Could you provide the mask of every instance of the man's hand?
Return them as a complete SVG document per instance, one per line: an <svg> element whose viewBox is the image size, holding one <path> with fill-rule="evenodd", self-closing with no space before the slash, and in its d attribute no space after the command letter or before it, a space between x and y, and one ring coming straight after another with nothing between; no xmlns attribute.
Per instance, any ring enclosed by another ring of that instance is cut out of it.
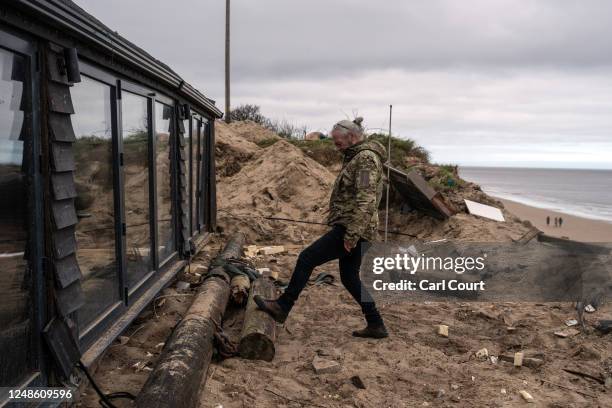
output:
<svg viewBox="0 0 612 408"><path fill-rule="evenodd" d="M347 252L351 252L351 250L355 247L355 243L351 242L353 241L344 240L344 247Z"/></svg>

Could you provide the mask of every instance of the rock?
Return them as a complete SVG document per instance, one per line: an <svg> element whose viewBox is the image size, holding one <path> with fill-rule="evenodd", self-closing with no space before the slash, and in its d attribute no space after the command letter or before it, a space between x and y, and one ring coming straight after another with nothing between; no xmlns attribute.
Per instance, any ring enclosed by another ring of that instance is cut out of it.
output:
<svg viewBox="0 0 612 408"><path fill-rule="evenodd" d="M485 348L478 350L476 353L476 357L479 358L484 359L488 357L489 356L488 351L486 348Z"/></svg>
<svg viewBox="0 0 612 408"><path fill-rule="evenodd" d="M566 326L570 327L574 326L578 324L578 321L575 319L569 319L565 321Z"/></svg>
<svg viewBox="0 0 612 408"><path fill-rule="evenodd" d="M533 397L527 391L523 390L519 391L519 393L524 400L528 403L534 403L535 401Z"/></svg>
<svg viewBox="0 0 612 408"><path fill-rule="evenodd" d="M574 336L580 333L580 331L572 328L571 328L563 330L554 332L555 335L562 338L565 338Z"/></svg>
<svg viewBox="0 0 612 408"><path fill-rule="evenodd" d="M499 359L498 358L497 356L490 356L490 360L492 364L497 364Z"/></svg>
<svg viewBox="0 0 612 408"><path fill-rule="evenodd" d="M439 389L436 394L436 398L438 398L439 399L444 397L446 392L445 391L444 389Z"/></svg>
<svg viewBox="0 0 612 408"><path fill-rule="evenodd" d="M335 361L322 358L318 356L315 356L312 362L313 367L316 374L323 374L336 373L340 371L341 367L339 363Z"/></svg>
<svg viewBox="0 0 612 408"><path fill-rule="evenodd" d="M451 398L452 401L457 403L460 402L460 396L456 395L453 395Z"/></svg>
<svg viewBox="0 0 612 408"><path fill-rule="evenodd" d="M505 388L502 388L500 391L500 393L505 395L506 393L507 395L507 392Z"/></svg>
<svg viewBox="0 0 612 408"><path fill-rule="evenodd" d="M366 389L366 387L365 385L359 376L355 375L356 376L352 376L350 380L355 387L361 389Z"/></svg>
<svg viewBox="0 0 612 408"><path fill-rule="evenodd" d="M525 366L531 368L537 368L543 365L544 364L544 360L539 358L529 357L523 357L522 362L522 366ZM515 356L507 355L508 354L503 355L503 354L499 356L499 359L506 362L514 363L515 361Z"/></svg>
<svg viewBox="0 0 612 408"><path fill-rule="evenodd" d="M446 325L438 325L438 332L437 330L438 335L445 337L448 337L449 335L449 327Z"/></svg>
<svg viewBox="0 0 612 408"><path fill-rule="evenodd" d="M589 313L593 313L597 310L596 309L593 305L589 304L590 305L587 305L584 309L585 312Z"/></svg>
<svg viewBox="0 0 612 408"><path fill-rule="evenodd" d="M265 247L259 248L258 252L259 254L268 255L272 255L280 253L286 252L286 250L284 246L269 246Z"/></svg>
<svg viewBox="0 0 612 408"><path fill-rule="evenodd" d="M176 288L178 292L184 292L189 290L190 288L190 283L188 282L182 281L178 281L176 284Z"/></svg>
<svg viewBox="0 0 612 408"><path fill-rule="evenodd" d="M119 343L122 345L126 344L129 340L129 337L127 336L119 336L118 339Z"/></svg>
<svg viewBox="0 0 612 408"><path fill-rule="evenodd" d="M523 361L524 355L522 352L516 352L514 355L514 357L513 362L515 367L520 367L523 365Z"/></svg>
<svg viewBox="0 0 612 408"><path fill-rule="evenodd" d="M452 390L457 390L459 389L459 385L455 384L451 384L451 386L450 386Z"/></svg>

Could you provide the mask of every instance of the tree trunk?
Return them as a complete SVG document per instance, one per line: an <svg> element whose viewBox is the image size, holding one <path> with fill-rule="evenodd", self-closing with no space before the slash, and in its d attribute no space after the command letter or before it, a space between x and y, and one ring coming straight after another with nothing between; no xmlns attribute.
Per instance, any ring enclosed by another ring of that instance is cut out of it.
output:
<svg viewBox="0 0 612 408"><path fill-rule="evenodd" d="M198 404L201 383L203 376L208 370L213 351L213 340L217 325L221 326L221 320L229 299L229 278L221 266L209 272L210 277L204 281L187 313L177 326L161 353L155 368L151 373L136 400L136 406L143 408L169 408L178 406L188 408L193 408ZM218 257L222 259L241 256L244 243L244 235L238 233L232 237Z"/></svg>
<svg viewBox="0 0 612 408"><path fill-rule="evenodd" d="M239 345L239 352L242 358L271 361L275 354L275 348L274 344L276 331L276 322L265 312L258 309L253 299L254 295L260 295L267 299L275 297L275 288L272 282L267 278L263 277L258 279L253 282L251 291L247 305L241 337Z"/></svg>
<svg viewBox="0 0 612 408"><path fill-rule="evenodd" d="M249 277L245 275L237 275L232 278L230 286L231 288L231 298L234 303L241 306L245 304L247 300L249 295L250 281Z"/></svg>

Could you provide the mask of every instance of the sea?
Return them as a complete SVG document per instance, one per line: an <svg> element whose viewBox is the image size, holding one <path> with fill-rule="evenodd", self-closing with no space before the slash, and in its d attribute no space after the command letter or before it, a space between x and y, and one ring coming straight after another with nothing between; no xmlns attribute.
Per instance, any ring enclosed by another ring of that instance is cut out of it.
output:
<svg viewBox="0 0 612 408"><path fill-rule="evenodd" d="M612 170L554 169L526 168L474 167L459 167L459 173L462 178L480 185L487 194L500 198L514 201L531 206L565 213L581 217L612 222Z"/></svg>

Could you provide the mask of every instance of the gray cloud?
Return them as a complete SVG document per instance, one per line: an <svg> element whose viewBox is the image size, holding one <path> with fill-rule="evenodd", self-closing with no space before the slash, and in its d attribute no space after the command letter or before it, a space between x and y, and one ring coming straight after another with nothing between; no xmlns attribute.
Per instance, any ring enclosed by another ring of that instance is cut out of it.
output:
<svg viewBox="0 0 612 408"><path fill-rule="evenodd" d="M605 154L612 156L612 57L608 39L612 37L612 2L601 0L554 0L388 1L316 0L305 2L232 0L232 103L258 103L267 115L325 131L335 121L358 111L372 129L387 128L387 104L395 104L394 129L402 135L414 138L432 151L435 160L463 163L481 163L483 158L501 163L534 162L587 166L606 166ZM194 0L166 2L76 0L79 4L113 28L160 59L223 106L224 1L204 2Z"/></svg>

